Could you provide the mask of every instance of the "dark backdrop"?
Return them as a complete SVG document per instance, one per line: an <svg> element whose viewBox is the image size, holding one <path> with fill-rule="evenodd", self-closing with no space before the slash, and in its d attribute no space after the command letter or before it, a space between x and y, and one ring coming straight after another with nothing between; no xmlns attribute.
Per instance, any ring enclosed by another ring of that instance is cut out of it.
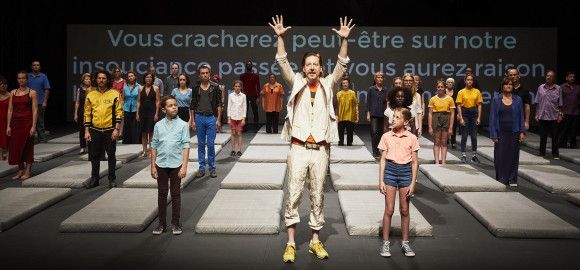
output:
<svg viewBox="0 0 580 270"><path fill-rule="evenodd" d="M176 1L104 1L78 1L65 3L54 1L4 1L0 17L0 73L9 79L10 88L16 87L15 74L20 69L29 70L31 61L36 58L41 61L43 71L49 76L52 89L46 118L48 128L65 124L66 120L66 29L66 24L134 24L157 25L247 25L264 26L273 14L284 14L289 24L297 26L337 26L337 17L346 15L355 19L358 26L426 26L473 27L481 26L500 27L556 27L558 31L558 52L557 59L558 83L563 82L566 70L580 71L578 48L580 44L580 18L578 14L580 3L571 1L552 1L538 4L520 0L504 1L480 1L458 0L430 1L343 0L325 1L300 0L286 1L238 1L232 4L221 1L192 1L184 3ZM86 33L89 43L91 33Z"/></svg>

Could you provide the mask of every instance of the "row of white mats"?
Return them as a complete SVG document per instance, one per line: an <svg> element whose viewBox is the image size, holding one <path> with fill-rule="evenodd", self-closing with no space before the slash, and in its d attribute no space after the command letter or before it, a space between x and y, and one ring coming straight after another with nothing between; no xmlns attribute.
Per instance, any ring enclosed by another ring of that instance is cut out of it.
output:
<svg viewBox="0 0 580 270"><path fill-rule="evenodd" d="M275 233L279 231L279 214L281 209L282 191L278 190L269 191L249 190L232 192L225 190L220 190L198 224L196 231L203 233ZM370 176L365 179L373 179L370 188L375 190L366 201L354 194L364 194L356 191L350 195L347 191L339 191L339 199L344 212L349 234L377 235L380 224L363 220L361 224L366 226L357 225L357 221L360 222L360 216L372 217L377 218L383 209L382 197L376 191L376 176ZM285 172L285 164L262 164L261 168L268 169L254 170L256 165L237 163L222 184L222 188L245 188L256 189L265 188L282 189ZM113 220L112 224L102 224L95 227L85 223L83 226L65 221L61 227L62 231L110 231L134 231L147 226L155 215L157 208L154 204L145 222L124 223L121 227ZM376 172L379 168L360 169L365 166L373 166L372 164L360 165L348 165L332 165L333 179L335 188L340 189L341 181L350 177L345 177L346 173L334 173L342 167L356 166L356 171L349 167L346 172ZM415 235L432 235L432 228L412 206L411 210L416 218L413 219L411 233ZM358 210L355 203L365 201L365 205L377 205L376 210L365 206ZM94 221L95 214L87 209L85 215ZM149 168L145 168L142 173L148 180ZM362 209L377 212L373 214L361 213ZM244 220L231 221L232 216L240 217ZM103 203L116 200L105 197ZM118 213L125 216L128 207ZM279 179L272 181L264 181L259 179ZM362 178L357 173L352 179ZM155 181L151 181L151 188L156 186ZM497 184L493 178L487 182ZM348 200L349 196L355 196L355 200ZM93 206L98 214L100 207ZM356 180L360 186L365 181ZM137 217L137 221L143 221L143 218ZM473 168L474 172L468 172L468 174L478 173ZM261 173L263 177L257 177L257 173ZM105 209L111 209L111 205L107 205ZM535 237L554 237L544 235ZM245 172L247 177L234 177L244 175ZM194 169L190 169L189 173L194 173ZM229 180L230 176L238 180ZM131 183L128 179L124 185ZM125 224L134 224L131 227ZM241 211L246 214L240 215ZM74 226L67 225L72 223Z"/></svg>
<svg viewBox="0 0 580 270"><path fill-rule="evenodd" d="M580 231L518 193L504 191L506 187L468 165L422 165L421 170L443 191L456 193L456 199L492 232L499 237L548 238L580 238ZM256 171L252 164L238 163L223 181L221 187L196 227L197 233L262 234L278 233L280 229L280 217L283 195L281 190L285 176L286 165L278 163L263 164L264 169ZM60 229L64 232L139 232L145 229L157 215L155 180L151 178L147 167L126 181L123 186L136 188L124 188L112 189L62 223ZM378 236L384 205L383 196L377 192L378 183L377 178L378 164L331 164L331 171L334 188L338 191L339 199L349 234ZM65 188L8 188L0 192L0 203L4 206L0 211L1 229L4 230L70 195L72 190ZM432 236L432 227L415 207L411 205L411 236ZM578 189L578 180L568 171L563 170L559 173L541 171L534 177L538 181L546 180L541 174L550 173L555 183L572 182ZM189 163L188 176L182 181L182 188L192 180L198 164ZM88 171L89 167L80 164L62 171ZM570 193L570 199L580 205L580 196ZM394 230L397 234L399 218L395 216L393 220ZM101 175L107 175L106 167L103 161ZM532 171L539 166L531 166Z"/></svg>

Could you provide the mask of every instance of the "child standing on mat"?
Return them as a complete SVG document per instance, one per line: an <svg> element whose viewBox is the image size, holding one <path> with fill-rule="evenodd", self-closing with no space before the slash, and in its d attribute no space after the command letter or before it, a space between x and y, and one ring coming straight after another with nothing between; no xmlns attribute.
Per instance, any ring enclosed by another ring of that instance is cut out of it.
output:
<svg viewBox="0 0 580 270"><path fill-rule="evenodd" d="M419 148L417 137L412 133L406 130L405 126L411 118L411 112L406 108L396 108L394 113L392 130L382 135L378 147L382 152L380 162L379 185L380 192L385 195L385 209L383 219L383 240L380 250L380 255L384 257L391 257L389 236L392 216L394 212L395 201L397 190L399 190L399 208L401 219L402 243L401 247L405 256L410 257L416 256L409 244L409 226L410 222L409 205L410 199L413 195L417 179L418 161L417 155Z"/></svg>
<svg viewBox="0 0 580 270"><path fill-rule="evenodd" d="M159 226L151 233L158 235L164 232L166 228L166 215L167 197L168 189L170 189L172 200L172 231L174 235L178 235L182 233L182 228L180 223L181 189L181 179L186 176L189 154L189 124L177 117L178 112L177 101L175 97L171 96L164 96L161 100L161 109L166 117L155 124L151 145L151 176L157 180L158 190Z"/></svg>
<svg viewBox="0 0 580 270"><path fill-rule="evenodd" d="M429 133L434 139L433 151L434 151L435 164L446 164L447 146L447 141L452 132L455 118L455 104L452 97L447 95L445 88L445 82L442 80L438 80L436 84L437 94L430 99L428 105L429 109L428 118Z"/></svg>
<svg viewBox="0 0 580 270"><path fill-rule="evenodd" d="M234 92L230 93L228 97L227 109L228 125L230 126L231 132L232 150L230 156L241 156L242 140L242 132L245 125L245 118L247 110L246 97L245 93L241 93L243 86L242 80L235 80L233 86ZM237 136L237 142L236 139L236 134Z"/></svg>

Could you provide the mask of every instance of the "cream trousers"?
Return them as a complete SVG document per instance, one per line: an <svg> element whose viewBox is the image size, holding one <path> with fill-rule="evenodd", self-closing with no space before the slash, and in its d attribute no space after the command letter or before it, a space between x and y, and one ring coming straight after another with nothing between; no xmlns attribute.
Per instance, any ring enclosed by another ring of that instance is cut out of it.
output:
<svg viewBox="0 0 580 270"><path fill-rule="evenodd" d="M310 212L309 225L313 230L320 230L324 225L324 216L323 212L324 198L324 191L323 191L329 159L329 150L322 146L319 150L307 149L302 145L291 144L291 148L288 155L287 165L288 171L288 190L286 196L286 201L284 217L285 217L285 224L287 227L300 222L298 210L301 200L305 184L308 184L308 188L310 192L311 210Z"/></svg>

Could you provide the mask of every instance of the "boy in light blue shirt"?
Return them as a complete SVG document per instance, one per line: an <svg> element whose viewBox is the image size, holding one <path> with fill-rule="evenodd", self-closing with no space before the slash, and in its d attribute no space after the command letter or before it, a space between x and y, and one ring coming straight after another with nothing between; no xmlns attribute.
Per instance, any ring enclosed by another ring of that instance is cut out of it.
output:
<svg viewBox="0 0 580 270"><path fill-rule="evenodd" d="M166 208L168 189L170 189L172 200L172 231L174 235L178 235L182 233L182 228L179 221L180 220L181 192L181 178L186 177L190 146L189 141L189 125L177 116L178 110L176 98L172 96L164 96L161 100L161 108L166 117L155 124L151 145L151 176L157 180L158 186L158 196L159 224L152 234L157 235L162 234L166 228Z"/></svg>

